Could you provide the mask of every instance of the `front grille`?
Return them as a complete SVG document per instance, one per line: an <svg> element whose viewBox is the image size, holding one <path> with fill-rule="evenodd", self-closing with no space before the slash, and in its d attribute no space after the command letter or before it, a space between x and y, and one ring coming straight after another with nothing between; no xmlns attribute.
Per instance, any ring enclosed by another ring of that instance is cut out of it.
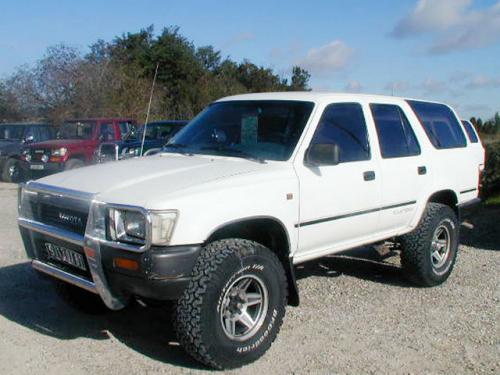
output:
<svg viewBox="0 0 500 375"><path fill-rule="evenodd" d="M85 232L88 214L71 209L62 207L52 206L41 202L39 211L40 213L39 221L48 224L74 232L83 235Z"/></svg>
<svg viewBox="0 0 500 375"><path fill-rule="evenodd" d="M90 201L45 193L39 193L29 199L30 216L33 220L75 233L83 236L85 232L90 205Z"/></svg>
<svg viewBox="0 0 500 375"><path fill-rule="evenodd" d="M46 156L50 157L50 150L42 149L33 149L31 153L31 157L33 161L41 161L43 155L48 155Z"/></svg>

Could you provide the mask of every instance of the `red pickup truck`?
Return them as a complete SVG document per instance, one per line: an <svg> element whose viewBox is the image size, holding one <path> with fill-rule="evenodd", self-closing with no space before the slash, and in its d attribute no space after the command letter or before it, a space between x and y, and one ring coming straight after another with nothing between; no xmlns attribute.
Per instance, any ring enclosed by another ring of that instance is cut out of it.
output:
<svg viewBox="0 0 500 375"><path fill-rule="evenodd" d="M79 119L67 120L59 129L56 140L53 140L31 144L24 150L22 158L26 163L26 168L32 173L28 173L33 177L37 177L48 174L81 167L92 163L94 154L101 143L126 139L136 121L128 118L95 118L93 119Z"/></svg>

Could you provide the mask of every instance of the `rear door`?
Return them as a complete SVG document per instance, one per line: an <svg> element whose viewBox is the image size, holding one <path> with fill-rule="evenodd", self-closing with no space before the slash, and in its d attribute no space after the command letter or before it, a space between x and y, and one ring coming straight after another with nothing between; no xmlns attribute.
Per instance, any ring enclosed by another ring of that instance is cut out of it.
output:
<svg viewBox="0 0 500 375"><path fill-rule="evenodd" d="M360 103L346 102L327 105L322 114L309 146L313 144L337 144L340 150L340 163L336 165L310 166L298 159L294 165L300 181L300 222L296 225L299 229L299 248L294 258L298 261L305 260L347 248L362 242L369 242L377 227L379 215L380 193L380 179L378 160L373 158L369 140L372 136L367 128L365 111Z"/></svg>
<svg viewBox="0 0 500 375"><path fill-rule="evenodd" d="M391 235L408 226L417 208L417 199L420 189L425 185L427 178L427 167L423 159L419 142L405 112L399 104L372 102L370 106L371 119L376 130L381 160L380 164L381 174L382 199L380 209L380 221L377 231L382 237Z"/></svg>

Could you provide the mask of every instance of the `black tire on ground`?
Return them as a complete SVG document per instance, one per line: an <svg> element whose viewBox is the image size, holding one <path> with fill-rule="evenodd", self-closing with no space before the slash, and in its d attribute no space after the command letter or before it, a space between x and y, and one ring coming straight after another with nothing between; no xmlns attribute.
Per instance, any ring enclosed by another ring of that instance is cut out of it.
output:
<svg viewBox="0 0 500 375"><path fill-rule="evenodd" d="M182 297L178 300L174 313L174 325L179 341L188 353L203 364L218 369L236 368L256 360L266 352L278 334L284 317L287 298L287 282L283 267L277 256L264 246L253 241L238 239L225 239L208 244L201 252L192 273L192 278ZM252 316L251 322L261 322L250 328L239 321L232 326L231 320L246 314ZM257 301L260 292L261 303L251 306L249 300ZM235 294L239 289L244 294Z"/></svg>
<svg viewBox="0 0 500 375"><path fill-rule="evenodd" d="M417 228L413 231L399 238L402 247L401 256L401 263L404 271L409 280L418 285L426 287L438 285L446 281L451 273L454 266L458 250L459 240L459 224L455 212L447 205L436 203L429 203Z"/></svg>
<svg viewBox="0 0 500 375"><path fill-rule="evenodd" d="M78 159L71 159L67 161L65 165L65 170L70 170L80 168L85 166L85 164L82 160Z"/></svg>
<svg viewBox="0 0 500 375"><path fill-rule="evenodd" d="M22 170L19 161L15 159L11 158L6 161L2 173L2 180L6 182L13 183L20 182L22 177Z"/></svg>
<svg viewBox="0 0 500 375"><path fill-rule="evenodd" d="M61 281L55 280L55 285L57 293L68 305L77 310L86 314L95 315L112 311L107 308L101 298L97 295L75 286Z"/></svg>

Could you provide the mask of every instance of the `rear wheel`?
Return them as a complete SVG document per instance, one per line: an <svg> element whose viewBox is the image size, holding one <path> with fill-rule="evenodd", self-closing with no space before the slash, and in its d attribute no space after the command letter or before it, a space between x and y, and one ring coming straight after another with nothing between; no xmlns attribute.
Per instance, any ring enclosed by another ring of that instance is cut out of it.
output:
<svg viewBox="0 0 500 375"><path fill-rule="evenodd" d="M180 342L189 354L199 361L213 368L222 369L239 367L255 360L264 354L277 336L284 316L287 294L287 285L284 269L275 254L265 247L253 241L237 239L215 241L203 248L192 274L192 280L177 304L174 321L177 334Z"/></svg>
<svg viewBox="0 0 500 375"><path fill-rule="evenodd" d="M449 206L437 203L429 203L418 227L412 232L401 237L400 240L402 246L401 259L402 266L409 279L415 283L422 286L434 286L442 283L448 278L451 273L455 263L458 250L459 238L459 227L457 218L454 212Z"/></svg>
<svg viewBox="0 0 500 375"><path fill-rule="evenodd" d="M85 166L84 162L82 160L78 159L71 159L67 161L65 166L65 170L70 170L80 168Z"/></svg>

